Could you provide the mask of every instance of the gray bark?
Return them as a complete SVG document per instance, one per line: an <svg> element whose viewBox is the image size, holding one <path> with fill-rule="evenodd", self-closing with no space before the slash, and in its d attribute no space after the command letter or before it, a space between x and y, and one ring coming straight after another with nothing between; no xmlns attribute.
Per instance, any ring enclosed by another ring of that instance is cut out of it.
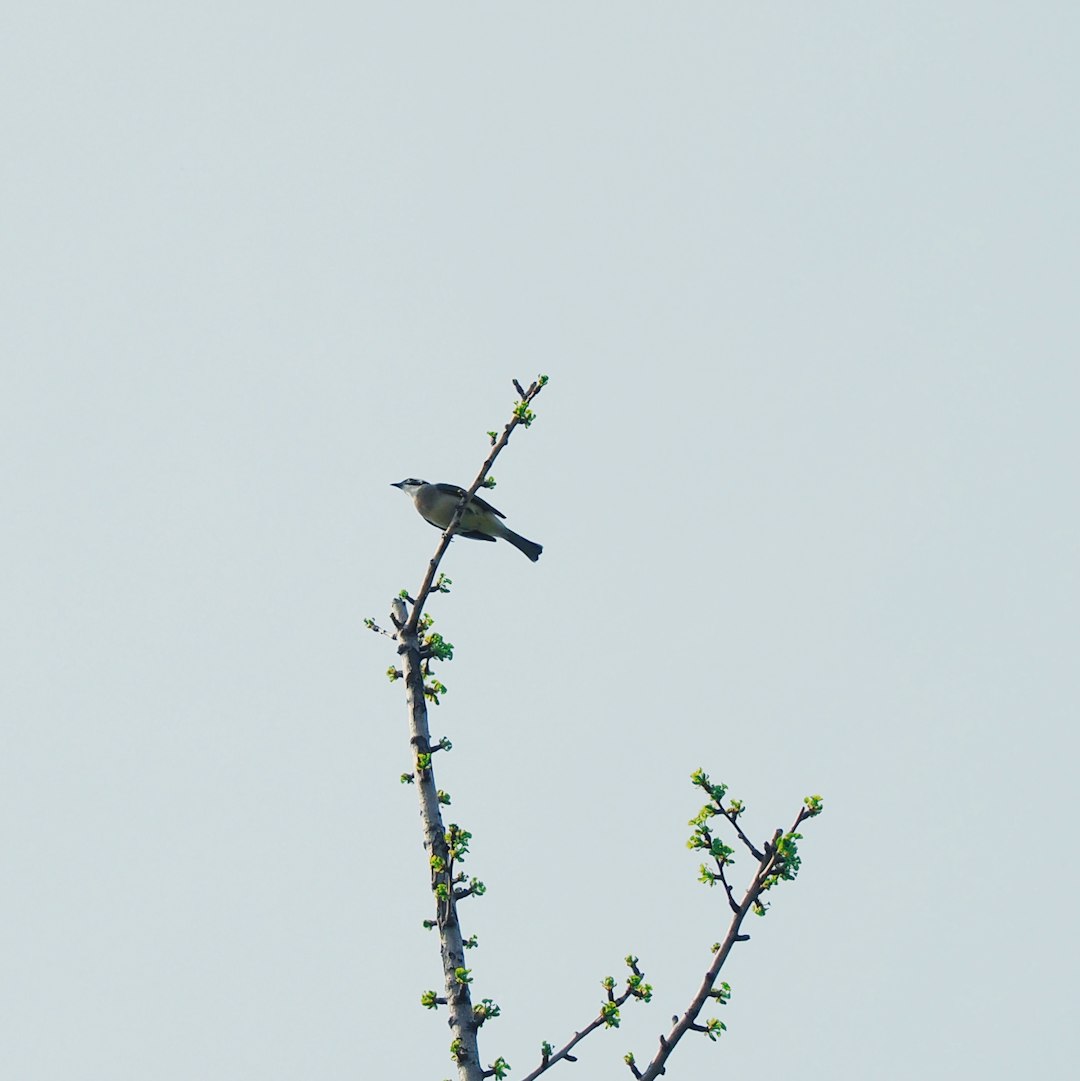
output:
<svg viewBox="0 0 1080 1081"><path fill-rule="evenodd" d="M445 869L437 874L432 868L432 889L441 882L446 882L449 898L446 902L436 899L438 929L451 1036L451 1041L460 1040L457 1062L459 1081L482 1081L484 1073L479 1060L477 1033L469 986L458 981L454 971L467 967L452 878L453 869L449 856L433 769L420 770L416 756L432 752L420 653L420 634L406 627L406 609L402 601L395 600L392 611L398 630L398 650L405 682L416 787L419 794L424 847L429 857L439 856Z"/></svg>

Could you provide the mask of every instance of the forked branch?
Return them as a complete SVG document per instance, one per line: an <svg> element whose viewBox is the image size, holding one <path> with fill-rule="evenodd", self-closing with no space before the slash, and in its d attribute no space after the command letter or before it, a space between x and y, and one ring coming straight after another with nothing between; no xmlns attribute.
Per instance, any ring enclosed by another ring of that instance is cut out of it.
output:
<svg viewBox="0 0 1080 1081"><path fill-rule="evenodd" d="M744 919L751 910L765 911L760 899L761 894L783 880L794 878L799 865L796 843L800 837L796 831L803 821L820 813L821 801L819 797L808 797L788 834L778 829L766 845L750 885L736 908L725 937L716 947L712 962L682 1018L677 1018L668 1033L659 1037L660 1046L656 1054L644 1070L638 1068L632 1055L628 1055L626 1061L634 1077L640 1081L654 1081L665 1072L665 1064L679 1042L688 1031L703 1032L715 1039L726 1026L712 1018L704 1026L697 1021L706 1002L712 999L724 1004L730 991L726 984L717 989L718 977L735 944L750 939L741 930Z"/></svg>

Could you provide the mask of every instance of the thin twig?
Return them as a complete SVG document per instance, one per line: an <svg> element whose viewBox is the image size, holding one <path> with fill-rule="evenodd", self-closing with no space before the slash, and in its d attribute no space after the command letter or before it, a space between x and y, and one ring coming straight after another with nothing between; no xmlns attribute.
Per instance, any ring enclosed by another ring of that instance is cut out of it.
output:
<svg viewBox="0 0 1080 1081"><path fill-rule="evenodd" d="M512 431L523 421L516 411L495 443L472 484L463 495L434 555L429 563L428 571L417 597L412 602L412 610L405 628L406 633L415 633L427 598L432 591L438 567L454 535L458 529L467 504L481 487L498 455L508 443ZM533 382L527 391L523 390L519 382L514 379L514 385L521 397L521 402L527 405L538 395L544 384L538 380Z"/></svg>
<svg viewBox="0 0 1080 1081"><path fill-rule="evenodd" d="M759 851L742 829L737 820L737 816L726 810L720 805L721 814L727 819L734 828L740 838L752 854L759 862L764 859L765 853Z"/></svg>
<svg viewBox="0 0 1080 1081"><path fill-rule="evenodd" d="M587 1027L578 1032L561 1048L553 1053L547 1058L532 1072L524 1077L521 1081L533 1081L558 1062L564 1060L572 1062L577 1060L570 1053L576 1045L598 1028L605 1024L605 1015L602 1011ZM619 1008L632 996L632 991L628 990L613 1000Z"/></svg>
<svg viewBox="0 0 1080 1081"><path fill-rule="evenodd" d="M730 906L733 912L737 913L739 910L739 905L734 896L734 892L732 887L727 880L725 874L725 868L723 863L717 860L718 865L718 876L726 892Z"/></svg>

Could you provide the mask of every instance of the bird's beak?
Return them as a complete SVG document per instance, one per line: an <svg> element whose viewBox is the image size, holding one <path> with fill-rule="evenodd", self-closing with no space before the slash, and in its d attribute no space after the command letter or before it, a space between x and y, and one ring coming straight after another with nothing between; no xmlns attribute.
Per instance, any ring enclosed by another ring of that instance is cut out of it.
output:
<svg viewBox="0 0 1080 1081"><path fill-rule="evenodd" d="M390 483L392 484L389 486L395 487L400 489L402 486L402 482L398 482L394 483Z"/></svg>

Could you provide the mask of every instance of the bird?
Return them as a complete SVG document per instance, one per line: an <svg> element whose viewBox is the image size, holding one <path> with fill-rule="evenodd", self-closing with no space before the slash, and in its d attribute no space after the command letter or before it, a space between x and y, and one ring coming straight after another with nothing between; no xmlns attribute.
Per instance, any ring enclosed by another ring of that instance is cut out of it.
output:
<svg viewBox="0 0 1080 1081"><path fill-rule="evenodd" d="M474 494L461 516L458 535L468 538L492 542L499 538L506 540L535 563L543 550L541 545L527 539L509 529L503 522L504 514ZM466 493L460 486L444 483L429 483L414 477L390 485L403 491L411 497L417 510L425 520L437 528L445 530L449 525L459 503Z"/></svg>

